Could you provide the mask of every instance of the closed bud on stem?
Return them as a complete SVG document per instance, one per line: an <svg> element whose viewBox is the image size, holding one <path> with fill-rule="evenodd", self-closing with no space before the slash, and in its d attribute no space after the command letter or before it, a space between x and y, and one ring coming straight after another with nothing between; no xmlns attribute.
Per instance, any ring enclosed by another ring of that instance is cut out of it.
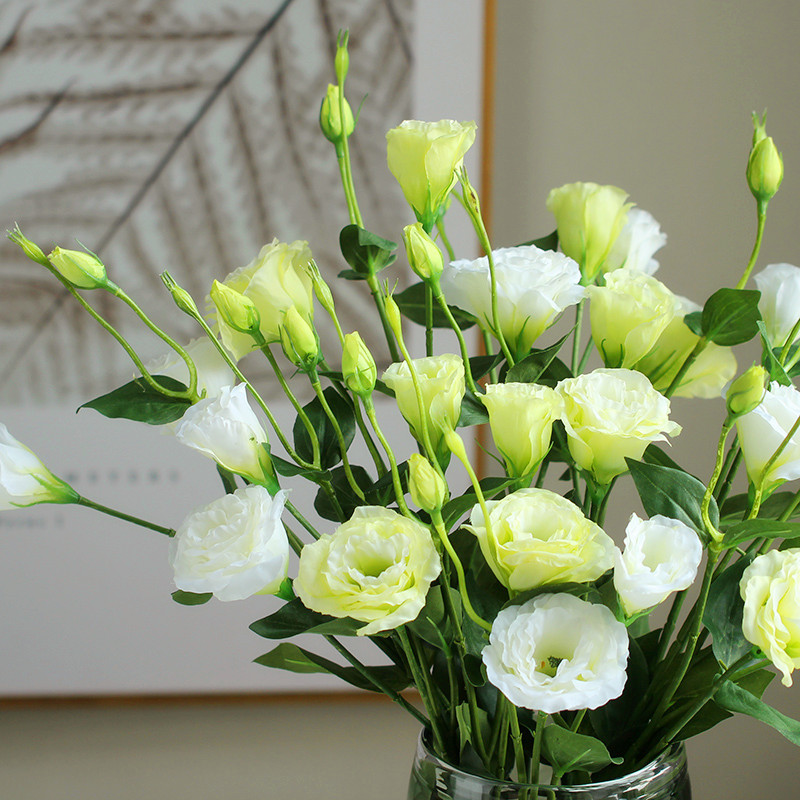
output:
<svg viewBox="0 0 800 800"><path fill-rule="evenodd" d="M210 291L210 296L220 316L226 324L235 330L242 333L258 333L260 326L260 314L254 303L244 295L222 283L215 280Z"/></svg>
<svg viewBox="0 0 800 800"><path fill-rule="evenodd" d="M323 309L331 315L335 314L335 307L331 289L322 277L318 267L312 259L305 270L311 279L314 292Z"/></svg>
<svg viewBox="0 0 800 800"><path fill-rule="evenodd" d="M425 232L422 223L418 222L404 227L404 240L409 263L414 272L425 282L437 285L444 268L444 259L441 251L430 236Z"/></svg>
<svg viewBox="0 0 800 800"><path fill-rule="evenodd" d="M452 428L444 432L444 438L447 448L463 463L468 463L469 460L463 440Z"/></svg>
<svg viewBox="0 0 800 800"><path fill-rule="evenodd" d="M345 80L349 69L349 55L347 47L349 38L349 30L339 31L337 38L337 47L334 64L337 80L340 85L344 85Z"/></svg>
<svg viewBox="0 0 800 800"><path fill-rule="evenodd" d="M430 513L441 509L447 497L447 487L445 482L426 458L416 453L409 458L409 489L412 500L419 508Z"/></svg>
<svg viewBox="0 0 800 800"><path fill-rule="evenodd" d="M353 393L361 397L368 397L375 388L377 376L377 368L373 357L358 332L352 332L345 336L342 359L342 372L346 384Z"/></svg>
<svg viewBox="0 0 800 800"><path fill-rule="evenodd" d="M346 98L343 98L344 116L344 125L340 111L340 94L341 90L338 85L329 84L326 94L321 103L319 123L324 136L334 144L347 137L351 136L354 130L355 124L351 108Z"/></svg>
<svg viewBox="0 0 800 800"><path fill-rule="evenodd" d="M288 359L297 366L303 368L312 367L320 361L319 342L315 332L311 325L307 322L294 306L291 306L285 314L280 331L282 348Z"/></svg>
<svg viewBox="0 0 800 800"><path fill-rule="evenodd" d="M748 185L755 198L761 203L767 203L777 192L782 182L784 170L782 158L776 147L773 138L765 135L766 114L760 122L754 114L754 142L749 156L746 174Z"/></svg>
<svg viewBox="0 0 800 800"><path fill-rule="evenodd" d="M384 299L385 310L387 319L392 330L398 341L402 343L402 323L401 314L398 306L391 295L387 295Z"/></svg>
<svg viewBox="0 0 800 800"><path fill-rule="evenodd" d="M737 418L752 411L762 403L769 380L769 374L764 367L754 364L744 373L732 382L726 394L726 405L730 418Z"/></svg>
<svg viewBox="0 0 800 800"><path fill-rule="evenodd" d="M98 257L91 253L64 249L56 246L48 257L50 264L66 281L76 288L87 289L103 288L109 285L105 267Z"/></svg>
<svg viewBox="0 0 800 800"><path fill-rule="evenodd" d="M7 231L7 237L13 242L20 246L27 257L36 262L44 266L51 266L44 252L33 242L24 236L17 225L13 231Z"/></svg>
<svg viewBox="0 0 800 800"><path fill-rule="evenodd" d="M169 273L166 271L161 274L161 280L170 292L177 307L190 316L196 318L200 318L200 314L194 301L189 292L178 285Z"/></svg>

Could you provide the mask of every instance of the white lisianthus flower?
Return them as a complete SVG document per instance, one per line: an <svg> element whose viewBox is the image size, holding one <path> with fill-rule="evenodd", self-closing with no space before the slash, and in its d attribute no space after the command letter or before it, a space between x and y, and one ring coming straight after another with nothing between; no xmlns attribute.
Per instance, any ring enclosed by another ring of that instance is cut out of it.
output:
<svg viewBox="0 0 800 800"><path fill-rule="evenodd" d="M785 263L767 265L762 271L754 276L755 283L760 292L759 307L766 329L768 338L773 347L782 347L800 317L800 267ZM796 336L792 343L800 337Z"/></svg>
<svg viewBox="0 0 800 800"><path fill-rule="evenodd" d="M0 510L8 510L43 503L73 503L79 499L78 494L66 483L51 473L34 453L10 434L6 426L0 422Z"/></svg>
<svg viewBox="0 0 800 800"><path fill-rule="evenodd" d="M594 580L612 567L614 544L610 537L595 523L587 519L577 506L554 492L538 488L518 490L497 501L486 501L490 524L488 530L482 508L479 504L473 508L468 529L478 538L481 550L488 564L500 582L514 592L520 592L551 584L570 582L584 583Z"/></svg>
<svg viewBox="0 0 800 800"><path fill-rule="evenodd" d="M202 400L189 408L175 426L174 433L178 441L217 461L222 467L257 483L263 482L266 476L271 474L271 466L264 445L268 440L265 431L248 403L245 384L239 384L231 388L223 388L219 396Z"/></svg>
<svg viewBox="0 0 800 800"><path fill-rule="evenodd" d="M505 459L509 475L522 477L530 474L546 455L550 445L553 422L561 417L563 410L563 400L552 388L533 384L517 383L487 384L485 394L477 396L488 410L491 431L496 447Z"/></svg>
<svg viewBox="0 0 800 800"><path fill-rule="evenodd" d="M241 600L256 594L275 594L288 574L289 544L281 518L287 493L279 490L273 499L264 487L253 485L238 489L193 512L183 521L170 545L170 563L174 571L175 585L182 590L199 594L211 593L221 601Z"/></svg>
<svg viewBox="0 0 800 800"><path fill-rule="evenodd" d="M477 128L475 121L459 122L452 120L441 120L437 122L407 120L386 133L388 168L399 184L407 201L420 221L430 226L435 220L457 180L455 173L462 165L464 156L474 141Z"/></svg>
<svg viewBox="0 0 800 800"><path fill-rule="evenodd" d="M786 437L800 415L800 392L792 386L783 386L773 381L765 394L761 404L749 413L735 420L749 480L756 485L762 480L762 473L768 462ZM764 488L768 490L781 482L800 478L800 431L796 431L770 468L769 473L764 476Z"/></svg>
<svg viewBox="0 0 800 800"><path fill-rule="evenodd" d="M656 279L643 273L625 269L607 273L605 286L590 286L587 290L590 300L590 317L592 338L607 367L626 367L631 368L655 346L659 338L675 315L676 309L676 296L663 284Z"/></svg>
<svg viewBox="0 0 800 800"><path fill-rule="evenodd" d="M740 582L740 593L744 603L743 632L746 639L761 649L777 668L783 673L782 682L785 686L792 686L792 671L800 667L800 549L772 550L758 557L745 569Z"/></svg>
<svg viewBox="0 0 800 800"><path fill-rule="evenodd" d="M412 433L419 442L423 442L422 421L425 420L432 446L437 455L446 451L443 441L445 431L454 429L460 415L462 400L466 391L463 359L453 353L412 360L420 384L424 408L420 409L411 372L406 362L392 363L383 374L382 379L394 392L399 410L410 426Z"/></svg>
<svg viewBox="0 0 800 800"><path fill-rule="evenodd" d="M635 368L647 376L657 391L664 392L668 389L684 362L699 341L699 337L685 324L684 318L687 314L701 310L701 306L684 297L676 295L675 314L650 351L638 361ZM678 397L719 398L724 386L734 378L737 368L736 359L731 348L709 342L686 371L672 395Z"/></svg>
<svg viewBox="0 0 800 800"><path fill-rule="evenodd" d="M309 324L313 324L312 282L307 270L313 257L306 241L284 243L274 239L271 243L264 246L253 261L229 274L222 283L252 301L259 313L261 333L267 342L280 342L280 330L285 313L293 306ZM234 358L238 360L257 346L253 338L230 327L216 312L216 308L209 298L208 311L216 317L221 339Z"/></svg>
<svg viewBox="0 0 800 800"><path fill-rule="evenodd" d="M640 460L648 443L667 440L665 435L677 436L682 428L669 419L670 403L668 399L656 391L644 375L627 369L598 369L592 372L561 381L556 388L564 400L565 410L563 420L568 437L569 450L579 467L592 473L599 483L607 483L615 476L628 471L625 457Z"/></svg>
<svg viewBox="0 0 800 800"><path fill-rule="evenodd" d="M532 343L553 323L564 309L578 303L584 296L579 265L569 256L528 245L494 250L498 315L501 331L511 350L520 356L530 350ZM441 278L441 285L448 302L476 316L484 326L492 327L491 286L488 258L484 257L474 260L456 260L446 266Z"/></svg>
<svg viewBox="0 0 800 800"><path fill-rule="evenodd" d="M702 545L696 532L680 521L660 515L644 520L633 513L626 528L623 552L615 547L614 562L614 584L626 614L630 616L660 604L672 593L688 588L694 581L703 553Z"/></svg>
<svg viewBox="0 0 800 800"><path fill-rule="evenodd" d="M493 623L489 644L481 653L489 682L500 690L514 705L551 714L567 710L594 709L619 696L625 687L629 643L626 629L605 606L592 604L568 594L542 594L519 606L511 606L500 611Z"/></svg>
<svg viewBox="0 0 800 800"><path fill-rule="evenodd" d="M649 212L639 208L631 208L628 212L627 221L610 250L605 265L606 272L622 268L653 275L661 265L652 256L667 243L667 235L661 231L660 225Z"/></svg>
<svg viewBox="0 0 800 800"><path fill-rule="evenodd" d="M231 369L209 338L204 336L190 341L184 348L194 363L197 370L197 391L209 398L219 395L223 388L230 387L235 383L235 377ZM172 349L165 354L144 364L150 375L162 375L176 379L188 386L189 378L188 368L183 358Z"/></svg>
<svg viewBox="0 0 800 800"><path fill-rule="evenodd" d="M441 572L441 564L428 527L383 507L359 507L350 520L341 525L332 535L326 535L302 548L297 576L292 587L307 608L336 617L348 617L368 624L358 630L358 635L368 635L395 628L415 619L425 604L428 588Z"/></svg>

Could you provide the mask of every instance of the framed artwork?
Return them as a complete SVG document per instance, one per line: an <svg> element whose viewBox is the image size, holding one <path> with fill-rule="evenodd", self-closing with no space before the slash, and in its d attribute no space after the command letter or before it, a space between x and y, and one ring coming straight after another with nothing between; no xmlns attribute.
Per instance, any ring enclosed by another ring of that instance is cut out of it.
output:
<svg viewBox="0 0 800 800"><path fill-rule="evenodd" d="M396 240L410 213L385 164L385 131L407 118L480 117L483 3L478 0L240 0L233 2L175 0L11 2L0 6L0 217L44 246L76 247L75 240L101 255L113 278L180 342L198 335L191 320L176 310L158 275L166 269L200 302L214 280L249 262L268 241L307 239L324 275L332 279L343 267L337 234L347 220L333 147L318 132L319 105L332 74L337 29L350 30L350 70L346 91L354 106L364 99L352 145L355 182L372 231ZM249 661L269 648L247 626L272 610L269 597L189 608L171 602L172 583L164 537L79 508L42 506L0 515L0 697L331 690L336 681L267 671ZM134 378L134 367L123 352L50 276L3 239L0 249L0 421L83 495L175 528L189 511L219 495L221 487L212 465L151 426L106 419L79 405ZM383 366L388 363L379 327L366 327L368 295L351 283L335 297L345 329L360 331ZM157 359L163 351L131 313L110 297L90 297L145 359ZM277 418L288 424L291 408L258 359L250 355L242 368L264 392ZM455 221L451 234L463 247L473 247L465 222ZM458 18L458 31L442 40L436 34ZM312 497L294 497L296 504L310 506ZM392 278L406 282L401 266Z"/></svg>

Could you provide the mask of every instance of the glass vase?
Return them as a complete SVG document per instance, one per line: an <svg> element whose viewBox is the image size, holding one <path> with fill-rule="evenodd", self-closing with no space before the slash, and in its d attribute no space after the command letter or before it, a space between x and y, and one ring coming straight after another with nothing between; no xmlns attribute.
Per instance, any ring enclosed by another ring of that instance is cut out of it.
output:
<svg viewBox="0 0 800 800"><path fill-rule="evenodd" d="M407 800L692 800L685 751L682 743L674 744L647 766L622 778L602 782L570 786L524 785L482 777L465 772L440 759L429 751L420 735L410 779Z"/></svg>

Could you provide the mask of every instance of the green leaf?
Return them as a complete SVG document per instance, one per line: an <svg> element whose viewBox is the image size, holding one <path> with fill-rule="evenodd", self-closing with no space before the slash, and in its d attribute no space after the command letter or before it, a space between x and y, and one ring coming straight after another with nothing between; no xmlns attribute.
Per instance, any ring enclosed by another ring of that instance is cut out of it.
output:
<svg viewBox="0 0 800 800"><path fill-rule="evenodd" d="M142 378L138 378L109 393L81 405L78 410L85 408L92 408L108 418L123 418L155 425L167 424L180 419L191 404L188 399L168 397L155 390ZM160 385L171 391L186 391L187 387L173 378L159 375L153 377Z"/></svg>
<svg viewBox="0 0 800 800"><path fill-rule="evenodd" d="M339 466L330 471L333 492L342 510L343 519L349 519L357 508L366 504L355 493L350 485L343 466ZM324 489L320 488L314 500L314 508L320 515L327 519L338 522L343 521L338 514L328 494ZM351 472L356 483L367 496L367 504L377 504L369 499L369 492L373 484L372 479L363 467L356 465L351 465Z"/></svg>
<svg viewBox="0 0 800 800"><path fill-rule="evenodd" d="M553 767L553 776L561 778L565 773L575 770L585 771L591 774L609 765L622 763L622 758L612 758L604 744L594 737L574 732L556 725L549 725L544 730L542 738L542 752Z"/></svg>
<svg viewBox="0 0 800 800"><path fill-rule="evenodd" d="M316 396L312 401L306 404L303 408L319 438L320 448L321 469L329 469L341 461L341 453L336 433L319 400ZM352 404L340 395L333 387L328 387L322 392L341 429L346 448L354 441L356 424ZM301 458L309 463L313 463L313 450L310 437L299 416L293 425L293 437L296 451Z"/></svg>
<svg viewBox="0 0 800 800"><path fill-rule="evenodd" d="M794 499L794 493L788 491L774 492L762 502L759 514L759 519L776 519L782 516ZM750 508L751 500L747 493L730 496L724 503L720 512L723 523L738 523ZM792 513L791 518L800 517L800 505Z"/></svg>
<svg viewBox="0 0 800 800"><path fill-rule="evenodd" d="M449 501L442 507L442 515L445 527L449 530L455 522L461 518L477 504L477 496L474 489L469 489L464 494ZM493 499L516 480L503 477L491 477L480 480L479 484L486 499Z"/></svg>
<svg viewBox="0 0 800 800"><path fill-rule="evenodd" d="M350 618L336 618L307 609L299 598L287 603L274 613L253 623L249 626L251 630L260 636L271 639L282 639L305 633L315 633L333 635L353 636L365 624Z"/></svg>
<svg viewBox="0 0 800 800"><path fill-rule="evenodd" d="M301 476L315 482L323 480L329 480L331 476L330 472L326 470L320 470L306 469L292 462L270 453L270 457L276 472L285 477Z"/></svg>
<svg viewBox="0 0 800 800"><path fill-rule="evenodd" d="M501 352L493 355L474 356L469 358L470 369L472 373L474 380L478 380L488 373L493 369L503 363L505 357Z"/></svg>
<svg viewBox="0 0 800 800"><path fill-rule="evenodd" d="M722 544L727 548L734 547L743 542L756 538L778 539L776 538L791 539L800 537L800 522L781 521L772 519L753 519L740 522L726 530Z"/></svg>
<svg viewBox="0 0 800 800"><path fill-rule="evenodd" d="M177 590L171 593L172 599L177 603L188 606L201 605L206 603L213 597L213 593L194 593L181 590Z"/></svg>
<svg viewBox="0 0 800 800"><path fill-rule="evenodd" d="M788 386L792 384L792 380L780 362L779 358L782 348L772 348L765 325L763 320L759 320L757 324L758 329L762 342L762 365L768 370L771 381L778 381L781 385Z"/></svg>
<svg viewBox="0 0 800 800"><path fill-rule="evenodd" d="M532 245L537 247L542 250L556 251L558 248L559 242L557 229L551 233L545 236L525 242L516 246L528 246Z"/></svg>
<svg viewBox="0 0 800 800"><path fill-rule="evenodd" d="M702 336L703 331L702 328L702 311L694 311L684 316L684 322L693 333L699 337Z"/></svg>
<svg viewBox="0 0 800 800"><path fill-rule="evenodd" d="M566 378L572 377L572 373L564 363L557 358L558 353L571 333L570 332L549 347L544 349L535 350L508 370L505 382L532 383L542 383L544 378L557 382Z"/></svg>
<svg viewBox="0 0 800 800"><path fill-rule="evenodd" d="M755 718L772 727L795 745L800 745L800 722L793 719L779 712L746 690L729 680L724 682L714 695L714 699L717 704L728 711L736 713L742 713Z"/></svg>
<svg viewBox="0 0 800 800"><path fill-rule="evenodd" d="M397 247L396 243L381 237L353 224L344 227L340 233L340 248L345 259L358 277L365 277L375 274L393 262L396 258L394 251Z"/></svg>
<svg viewBox="0 0 800 800"><path fill-rule="evenodd" d="M726 569L712 582L709 592L708 600L703 616L703 622L712 635L712 644L714 655L721 666L727 668L752 649L752 644L744 638L742 631L743 610L744 606L739 591L739 584L744 570L753 558L743 557Z"/></svg>
<svg viewBox="0 0 800 800"><path fill-rule="evenodd" d="M410 320L422 326L426 326L425 283L419 282L392 296L403 315ZM448 306L460 329L465 330L475 325L477 319L472 315L454 306ZM438 302L433 300L433 328L451 328L450 323Z"/></svg>
<svg viewBox="0 0 800 800"><path fill-rule="evenodd" d="M431 586L426 597L425 605L416 618L407 625L414 633L436 648L442 648L443 642L448 643L452 641L454 636L454 631L451 620L446 611L442 593L444 588L439 584ZM459 623L461 619L461 597L457 590L447 586Z"/></svg>
<svg viewBox="0 0 800 800"><path fill-rule="evenodd" d="M253 662L269 667L287 670L296 673L326 673L334 675L357 688L380 692L372 682L353 667L345 667L310 651L304 649L292 643L282 643L271 651L255 659ZM394 691L400 691L408 686L411 682L407 675L397 666L371 666L366 668L369 675L373 675Z"/></svg>
<svg viewBox="0 0 800 800"><path fill-rule="evenodd" d="M702 521L701 507L706 487L697 479L682 470L626 459L629 468L646 513L651 517L658 514L680 520L696 530L704 540L708 536ZM709 517L715 528L719 523L719 512L713 496L709 509Z"/></svg>
<svg viewBox="0 0 800 800"><path fill-rule="evenodd" d="M723 288L712 294L705 304L702 313L702 335L716 344L723 346L733 346L748 341L758 334L758 322L761 318L758 306L760 291Z"/></svg>
<svg viewBox="0 0 800 800"><path fill-rule="evenodd" d="M468 742L470 744L475 741L475 737L472 727L472 716L471 716L468 703L462 703L456 707L456 716L458 724L459 733L460 751L462 754ZM482 741L487 742L491 740L492 728L487 712L482 708L478 707L476 715Z"/></svg>
<svg viewBox="0 0 800 800"><path fill-rule="evenodd" d="M467 390L462 400L460 414L456 427L467 427L482 424L489 421L488 411L477 395Z"/></svg>
<svg viewBox="0 0 800 800"><path fill-rule="evenodd" d="M643 456L643 461L648 464L659 466L667 467L684 472L683 468L668 455L664 450L654 443L651 443L646 449Z"/></svg>

